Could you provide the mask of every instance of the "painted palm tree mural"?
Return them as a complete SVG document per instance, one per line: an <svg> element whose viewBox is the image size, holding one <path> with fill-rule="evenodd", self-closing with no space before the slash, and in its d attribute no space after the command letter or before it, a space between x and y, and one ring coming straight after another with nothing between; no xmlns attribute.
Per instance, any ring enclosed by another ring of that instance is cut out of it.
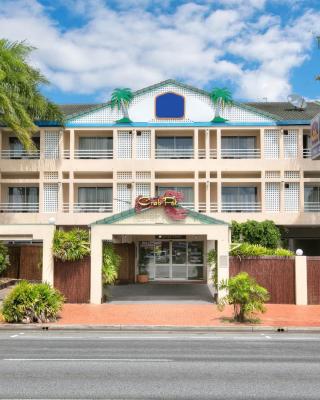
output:
<svg viewBox="0 0 320 400"><path fill-rule="evenodd" d="M123 115L122 119L115 121L118 123L130 123L132 122L129 117L128 110L129 105L131 102L133 98L133 94L130 88L117 88L112 92L111 101L111 107L112 109L116 107L117 107L117 109L122 111Z"/></svg>
<svg viewBox="0 0 320 400"><path fill-rule="evenodd" d="M214 119L211 121L215 123L225 122L227 120L220 116L226 106L231 106L233 103L231 92L226 88L214 88L210 94L210 97L215 107L215 112Z"/></svg>

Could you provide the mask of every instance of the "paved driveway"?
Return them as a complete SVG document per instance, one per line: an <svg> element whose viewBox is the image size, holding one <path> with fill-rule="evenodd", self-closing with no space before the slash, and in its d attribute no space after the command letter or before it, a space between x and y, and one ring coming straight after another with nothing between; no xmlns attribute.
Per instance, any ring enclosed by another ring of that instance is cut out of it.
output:
<svg viewBox="0 0 320 400"><path fill-rule="evenodd" d="M200 304L209 303L213 303L213 298L206 284L168 284L151 283L147 284L139 284L117 285L109 288L109 303L116 304L125 304L134 302L141 303L173 303L177 304L192 303Z"/></svg>

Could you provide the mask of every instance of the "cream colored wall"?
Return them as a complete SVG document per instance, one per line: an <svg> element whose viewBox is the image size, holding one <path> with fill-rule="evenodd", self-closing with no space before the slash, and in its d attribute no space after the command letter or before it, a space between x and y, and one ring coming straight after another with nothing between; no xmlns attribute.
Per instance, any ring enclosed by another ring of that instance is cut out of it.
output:
<svg viewBox="0 0 320 400"><path fill-rule="evenodd" d="M148 181L151 185L152 193L156 185L167 186L176 185L189 186L196 182L195 186L199 188L195 196L195 202L207 202L207 213L210 209L209 200L221 207L221 185L257 185L262 207L265 181L280 182L283 199L283 182L299 182L301 186L300 196L303 207L303 183L320 183L320 162L302 158L302 135L307 131L306 127L295 126L299 133L298 159L283 159L283 144L281 158L273 160L259 159L221 159L218 152L217 159L211 159L208 154L206 159L198 159L196 153L194 159L178 159L161 160L152 158L148 160L127 159L87 160L66 159L50 160L45 159L42 147L40 160L10 160L0 159L1 183L1 201L6 202L8 185L16 186L23 185L39 185L40 195L43 188L45 171L58 171L59 177L58 182L63 184L60 197L65 202L77 200L77 186L113 186L115 196L117 183L131 183L139 180L134 178L127 181L117 180L117 171L150 171L151 177ZM150 129L152 133L152 143L154 143L154 135L189 135L198 137L198 149L221 148L221 135L255 135L263 138L265 128L249 127L226 128L222 129L167 128ZM282 208L279 213L268 213L264 211L257 213L214 213L213 216L229 221L233 219L244 220L248 218L257 220L272 219L279 224L295 224L300 225L319 224L320 213L286 212ZM117 129L95 128L78 128L74 129L66 129L62 137L62 149L75 148L80 135L114 135L114 146L117 142ZM62 206L59 212L54 215L58 224L86 224L109 215L108 213L62 213ZM35 223L48 221L48 214L2 213L0 217L0 223ZM284 178L285 170L300 170L301 178L297 180ZM269 170L276 170L281 172L280 178L266 179L265 172ZM2 149L4 148L8 135L12 133L2 128ZM39 173L39 179L26 179L34 175ZM44 136L44 129L40 129L41 135ZM209 191L205 188L209 181ZM264 142L261 138L261 149ZM70 144L70 137L74 139ZM41 195L40 202L44 201Z"/></svg>

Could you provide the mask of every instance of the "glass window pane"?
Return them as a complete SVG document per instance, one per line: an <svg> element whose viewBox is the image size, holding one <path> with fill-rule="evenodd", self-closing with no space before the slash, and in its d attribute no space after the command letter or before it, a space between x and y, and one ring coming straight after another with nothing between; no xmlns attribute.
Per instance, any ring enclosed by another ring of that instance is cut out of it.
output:
<svg viewBox="0 0 320 400"><path fill-rule="evenodd" d="M141 242L139 248L139 273L143 272L147 270L150 275L150 269L154 264L154 243L152 242Z"/></svg>
<svg viewBox="0 0 320 400"><path fill-rule="evenodd" d="M193 147L193 138L191 137L175 137L175 148L180 150L182 149L186 150L194 148Z"/></svg>
<svg viewBox="0 0 320 400"><path fill-rule="evenodd" d="M199 266L189 265L188 268L188 280L202 280L203 278L203 266Z"/></svg>
<svg viewBox="0 0 320 400"><path fill-rule="evenodd" d="M186 242L172 242L172 263L175 264L186 264L187 255L186 248Z"/></svg>
<svg viewBox="0 0 320 400"><path fill-rule="evenodd" d="M189 242L188 245L188 263L191 264L203 264L203 242Z"/></svg>
<svg viewBox="0 0 320 400"><path fill-rule="evenodd" d="M154 247L155 255L155 263L158 264L169 264L170 262L170 243L166 241L162 241L160 242L155 242L155 249Z"/></svg>
<svg viewBox="0 0 320 400"><path fill-rule="evenodd" d="M174 147L174 137L157 137L156 140L156 145L157 149L173 149Z"/></svg>

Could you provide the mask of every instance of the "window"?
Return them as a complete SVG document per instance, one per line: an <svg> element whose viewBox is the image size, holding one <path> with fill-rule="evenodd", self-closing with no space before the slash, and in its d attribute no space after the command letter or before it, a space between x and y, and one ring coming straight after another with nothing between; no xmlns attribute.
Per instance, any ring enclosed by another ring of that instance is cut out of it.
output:
<svg viewBox="0 0 320 400"><path fill-rule="evenodd" d="M222 189L222 202L231 203L249 203L256 202L257 198L257 188L255 187L243 187L241 186L237 187L233 187L223 186Z"/></svg>
<svg viewBox="0 0 320 400"><path fill-rule="evenodd" d="M157 158L193 158L193 137L174 136L170 137L162 137L158 136L156 139L156 144Z"/></svg>
<svg viewBox="0 0 320 400"><path fill-rule="evenodd" d="M113 137L79 137L79 156L78 158L82 159L105 158L112 158L113 142Z"/></svg>
<svg viewBox="0 0 320 400"><path fill-rule="evenodd" d="M184 187L180 186L165 187L160 186L156 187L157 196L161 196L167 191L175 191L183 193L184 197L182 203L193 203L194 201L194 196L193 187Z"/></svg>
<svg viewBox="0 0 320 400"><path fill-rule="evenodd" d="M33 158L37 158L39 157L38 152L40 148L40 137L33 137L32 140L35 146L38 151L31 153L33 152L26 152L22 144L18 138L16 137L9 137L9 158L12 159Z"/></svg>
<svg viewBox="0 0 320 400"><path fill-rule="evenodd" d="M256 142L256 136L226 136L221 138L222 158L252 158L255 156Z"/></svg>
<svg viewBox="0 0 320 400"><path fill-rule="evenodd" d="M103 212L112 211L112 187L79 187L78 190L78 204L76 207L76 212Z"/></svg>
<svg viewBox="0 0 320 400"><path fill-rule="evenodd" d="M8 190L9 201L8 212L38 212L39 204L39 191L38 187L9 187Z"/></svg>
<svg viewBox="0 0 320 400"><path fill-rule="evenodd" d="M304 191L304 196L305 202L320 203L320 186L305 186Z"/></svg>

